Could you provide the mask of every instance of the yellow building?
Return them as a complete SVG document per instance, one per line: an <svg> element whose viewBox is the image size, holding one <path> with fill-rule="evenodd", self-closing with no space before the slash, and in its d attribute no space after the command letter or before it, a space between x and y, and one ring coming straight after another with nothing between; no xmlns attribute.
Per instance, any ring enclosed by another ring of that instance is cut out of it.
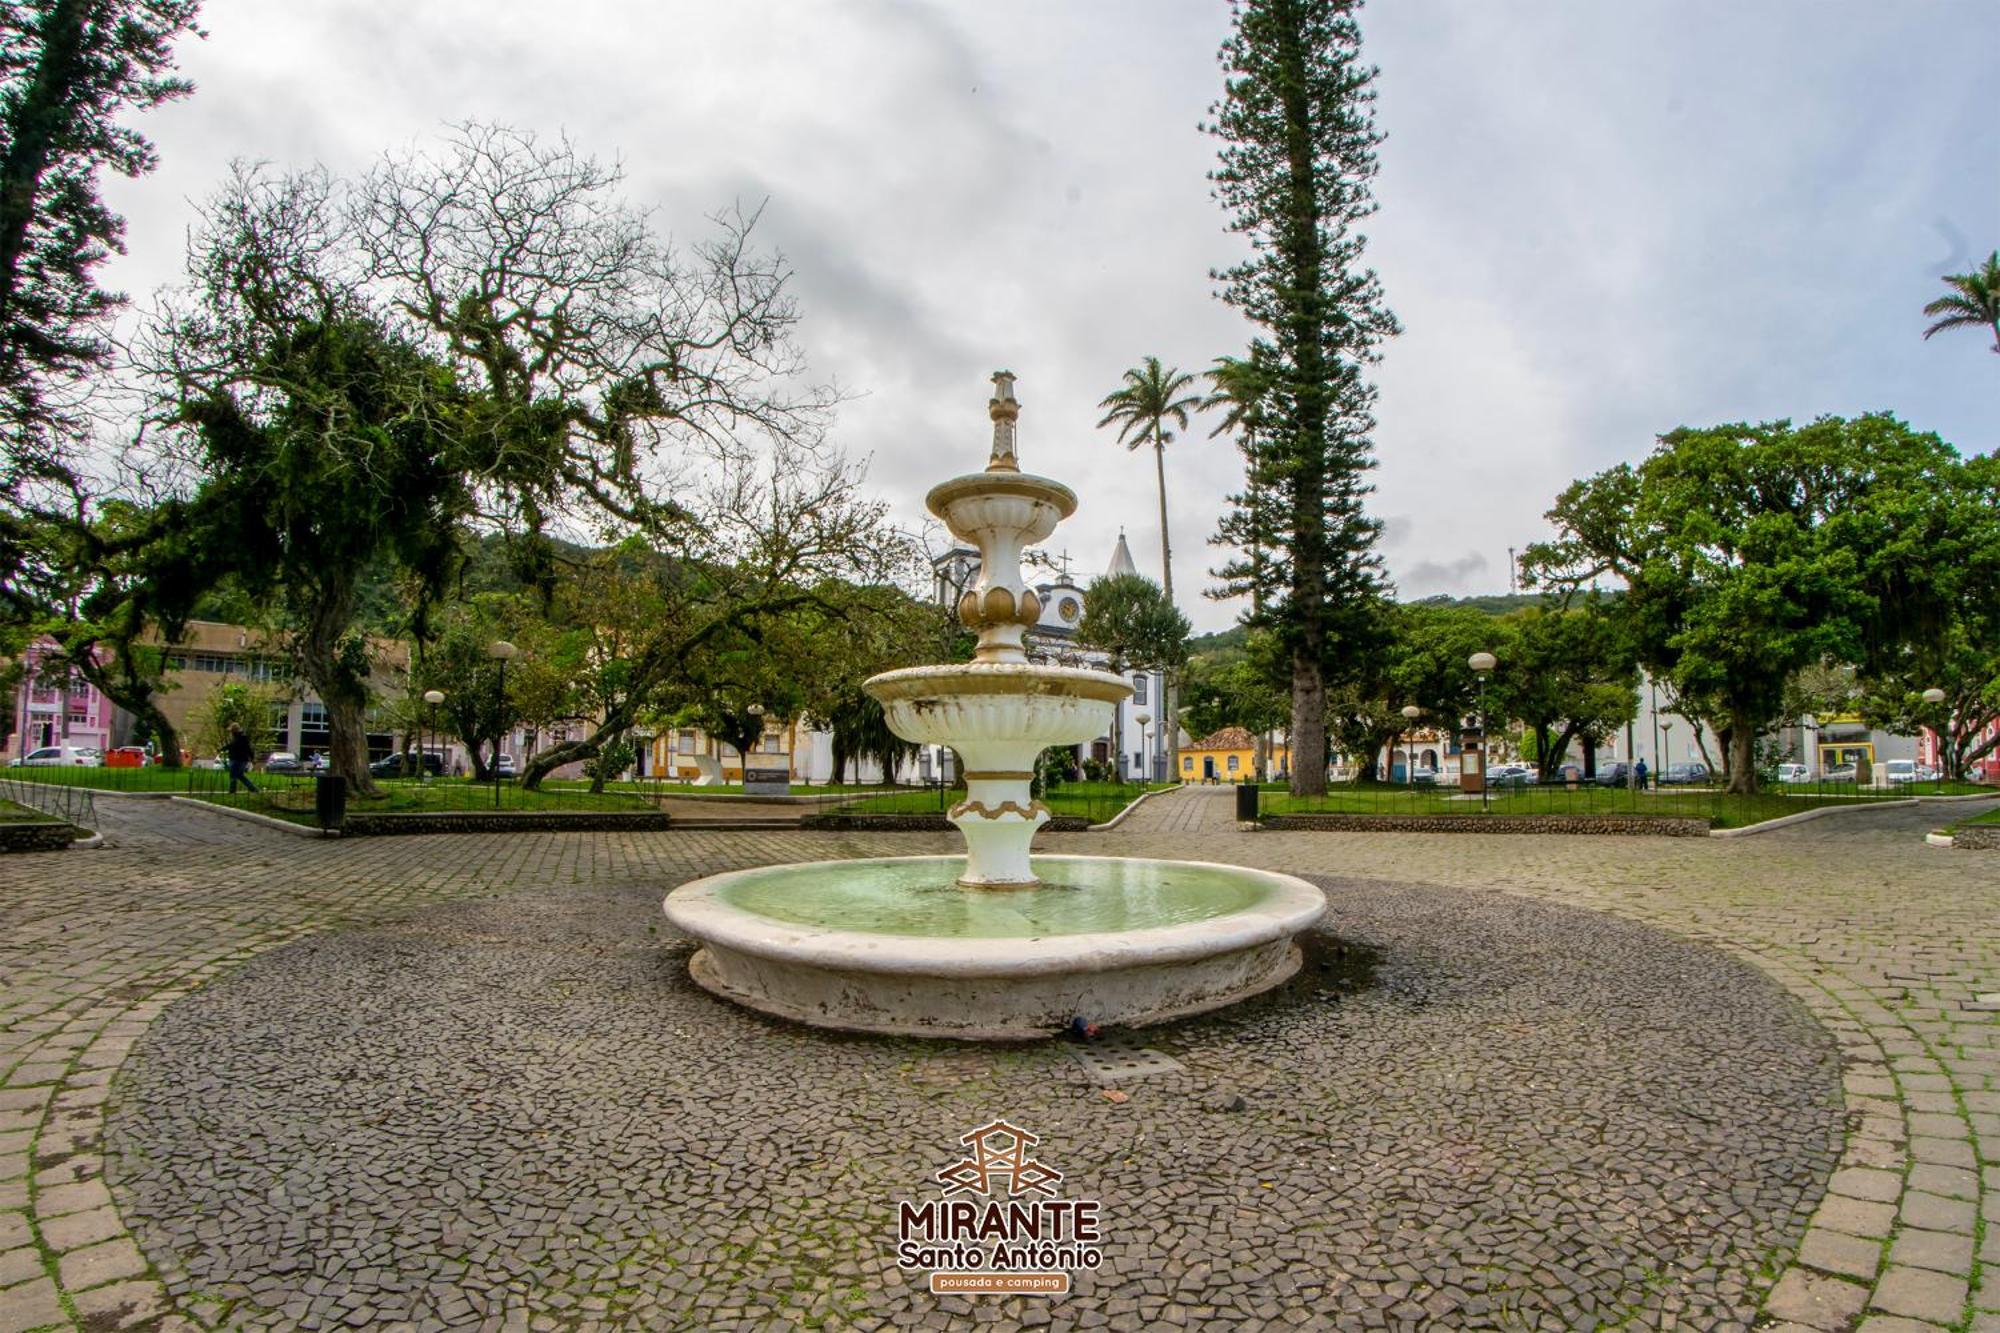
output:
<svg viewBox="0 0 2000 1333"><path fill-rule="evenodd" d="M736 783L743 781L743 759L735 748L697 728L664 729L652 738L648 775L668 781L697 781L705 777L713 782ZM800 762L811 748L802 726L796 722L783 725L767 722L764 735L752 760L752 767L789 767L795 780L809 777Z"/></svg>
<svg viewBox="0 0 2000 1333"><path fill-rule="evenodd" d="M1255 776L1255 738L1245 728L1233 726L1223 728L1181 751L1181 781L1189 783L1253 781ZM1288 751L1284 745L1269 746L1266 758L1267 774L1288 766Z"/></svg>

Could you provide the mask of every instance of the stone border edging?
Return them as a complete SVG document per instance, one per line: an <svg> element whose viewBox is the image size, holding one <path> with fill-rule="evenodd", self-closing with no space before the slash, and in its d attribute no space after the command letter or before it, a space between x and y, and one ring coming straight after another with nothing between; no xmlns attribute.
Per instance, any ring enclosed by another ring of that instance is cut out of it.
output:
<svg viewBox="0 0 2000 1333"><path fill-rule="evenodd" d="M169 799L176 803L197 807L233 818L263 825L297 836L312 838L329 838L342 836L339 832L304 825L251 811L207 801L194 797L170 795Z"/></svg>
<svg viewBox="0 0 2000 1333"><path fill-rule="evenodd" d="M1949 848L1957 845L1955 835L1950 833L1935 831L1925 834L1926 845Z"/></svg>
<svg viewBox="0 0 2000 1333"><path fill-rule="evenodd" d="M1823 816L1862 810L1897 808L1936 803L1957 803L1995 799L1986 794L1958 794L1950 795L1915 796L1886 800L1860 800L1826 805L1737 828L1711 830L1711 836L1718 837L1748 836Z"/></svg>
<svg viewBox="0 0 2000 1333"><path fill-rule="evenodd" d="M1933 845L1950 846L1965 850L2000 850L2000 826L1988 825L1976 825L1957 828L1951 831L1927 835L1927 839L1943 839Z"/></svg>
<svg viewBox="0 0 2000 1333"><path fill-rule="evenodd" d="M1465 833L1696 837L1708 836L1711 831L1705 818L1658 815L1618 816L1580 815L1534 815L1462 816L1440 815L1293 814L1264 817L1260 827L1274 831L1373 833Z"/></svg>
<svg viewBox="0 0 2000 1333"><path fill-rule="evenodd" d="M956 829L942 813L880 814L834 814L804 815L799 819L797 827L811 831L868 832L951 832ZM1053 816L1039 831L1062 833L1084 832L1093 829L1084 816Z"/></svg>
<svg viewBox="0 0 2000 1333"><path fill-rule="evenodd" d="M390 812L348 814L342 831L345 836L391 836L502 832L663 832L672 826L671 816L659 811L465 811Z"/></svg>
<svg viewBox="0 0 2000 1333"><path fill-rule="evenodd" d="M1106 822L1089 826L1087 832L1104 832L1113 830L1145 802L1155 796L1182 790L1183 786L1166 786L1143 792Z"/></svg>

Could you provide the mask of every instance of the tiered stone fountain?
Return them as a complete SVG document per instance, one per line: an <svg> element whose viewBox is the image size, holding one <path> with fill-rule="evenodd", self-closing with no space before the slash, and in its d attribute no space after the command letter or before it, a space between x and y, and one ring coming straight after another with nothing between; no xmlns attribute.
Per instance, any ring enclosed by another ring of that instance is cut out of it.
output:
<svg viewBox="0 0 2000 1333"><path fill-rule="evenodd" d="M1050 813L1030 790L1036 757L1047 747L1073 745L1103 735L1130 686L1118 674L1029 663L1022 639L1042 608L1019 571L1023 548L1047 538L1078 504L1069 487L1018 470L1013 375L999 371L991 401L992 451L985 471L942 482L927 495L928 508L981 554L980 580L959 600L958 615L980 638L973 662L890 671L866 682L898 736L953 747L962 761L968 794L948 816L965 838L966 858L918 857L810 863L729 873L682 885L665 902L672 923L704 944L690 964L696 982L741 1004L798 1021L842 1029L983 1039L1018 1039L1058 1032L1078 1016L1099 1024L1145 1024L1219 1007L1276 985L1298 968L1296 937L1325 911L1320 890L1291 876L1207 863L1073 856L1031 857L1031 843Z"/></svg>

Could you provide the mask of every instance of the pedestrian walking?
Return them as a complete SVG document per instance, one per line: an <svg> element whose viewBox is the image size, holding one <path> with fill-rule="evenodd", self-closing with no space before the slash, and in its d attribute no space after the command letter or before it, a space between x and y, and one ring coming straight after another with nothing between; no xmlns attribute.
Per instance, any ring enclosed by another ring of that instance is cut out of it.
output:
<svg viewBox="0 0 2000 1333"><path fill-rule="evenodd" d="M224 753L230 777L229 794L235 794L239 781L250 792L255 793L259 790L247 774L253 758L253 751L249 740L239 724L231 723L229 729L229 738Z"/></svg>
<svg viewBox="0 0 2000 1333"><path fill-rule="evenodd" d="M1646 761L1642 758L1636 762L1634 770L1638 789L1643 791L1647 789L1648 771Z"/></svg>

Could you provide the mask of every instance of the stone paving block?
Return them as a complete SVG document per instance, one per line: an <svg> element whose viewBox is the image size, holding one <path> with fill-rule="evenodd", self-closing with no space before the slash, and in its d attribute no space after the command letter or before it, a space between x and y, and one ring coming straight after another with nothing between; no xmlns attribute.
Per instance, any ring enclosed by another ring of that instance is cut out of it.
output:
<svg viewBox="0 0 2000 1333"><path fill-rule="evenodd" d="M1940 1166L1933 1164L1919 1164L1910 1170L1907 1183L1911 1189L1955 1199L1977 1200L1980 1192L1978 1175L1973 1171L1965 1168Z"/></svg>
<svg viewBox="0 0 2000 1333"><path fill-rule="evenodd" d="M1814 1217L1811 1225L1865 1238L1881 1239L1889 1236L1896 1222L1896 1208L1893 1204L1869 1202L1838 1196L1828 1196Z"/></svg>
<svg viewBox="0 0 2000 1333"><path fill-rule="evenodd" d="M36 1248L30 1246L0 1252L0 1288L11 1286L28 1280L44 1271L41 1252Z"/></svg>
<svg viewBox="0 0 2000 1333"><path fill-rule="evenodd" d="M60 1251L77 1249L123 1234L125 1228L114 1208L104 1207L50 1218L42 1222L41 1229L44 1241L50 1248Z"/></svg>
<svg viewBox="0 0 2000 1333"><path fill-rule="evenodd" d="M1979 1164L1972 1144L1968 1140L1931 1137L1913 1137L1908 1140L1910 1155L1915 1161L1971 1169Z"/></svg>
<svg viewBox="0 0 2000 1333"><path fill-rule="evenodd" d="M1828 1185L1829 1193L1878 1202L1894 1202L1902 1194L1903 1182L1901 1177L1891 1172L1864 1168L1844 1168L1833 1173Z"/></svg>
<svg viewBox="0 0 2000 1333"><path fill-rule="evenodd" d="M1856 1333L1940 1333L1942 1326L1926 1321L1913 1319L1898 1315L1874 1314L1863 1319L1856 1329Z"/></svg>
<svg viewBox="0 0 2000 1333"><path fill-rule="evenodd" d="M1850 1327L1866 1306L1870 1292L1866 1286L1836 1278L1816 1275L1794 1268L1778 1282L1765 1302L1765 1311L1776 1319L1793 1321L1818 1330L1844 1330Z"/></svg>
<svg viewBox="0 0 2000 1333"><path fill-rule="evenodd" d="M38 1189L34 1197L37 1211L40 1216L51 1217L93 1209L111 1207L112 1201L110 1193L101 1180L95 1179L81 1182L62 1184Z"/></svg>
<svg viewBox="0 0 2000 1333"><path fill-rule="evenodd" d="M145 1273L147 1266L135 1243L127 1236L64 1253L58 1261L58 1274L65 1289L75 1291L120 1279L136 1277Z"/></svg>
<svg viewBox="0 0 2000 1333"><path fill-rule="evenodd" d="M16 1333L49 1325L67 1325L68 1319L59 1300L55 1285L44 1275L0 1292L0 1333Z"/></svg>
<svg viewBox="0 0 2000 1333"><path fill-rule="evenodd" d="M1970 1235L1905 1228L1898 1233L1891 1247L1890 1264L1925 1268L1963 1276L1969 1274L1973 1256L1973 1241Z"/></svg>
<svg viewBox="0 0 2000 1333"><path fill-rule="evenodd" d="M1798 1262L1812 1268L1865 1281L1872 1280L1880 1267L1882 1251L1880 1241L1864 1239L1816 1227L1808 1231L1800 1246Z"/></svg>
<svg viewBox="0 0 2000 1333"><path fill-rule="evenodd" d="M138 1281L117 1283L74 1294L72 1298L79 1315L91 1332L136 1328L149 1325L167 1313L168 1305L165 1290L156 1282Z"/></svg>
<svg viewBox="0 0 2000 1333"><path fill-rule="evenodd" d="M1967 1282L1961 1278L1928 1270L1892 1266L1883 1275L1869 1301L1870 1308L1941 1324L1957 1323L1963 1314L1968 1290Z"/></svg>
<svg viewBox="0 0 2000 1333"><path fill-rule="evenodd" d="M1976 1211L1972 1203L1911 1190L1903 1199L1899 1210L1902 1223L1906 1226L1929 1230L1971 1234Z"/></svg>

